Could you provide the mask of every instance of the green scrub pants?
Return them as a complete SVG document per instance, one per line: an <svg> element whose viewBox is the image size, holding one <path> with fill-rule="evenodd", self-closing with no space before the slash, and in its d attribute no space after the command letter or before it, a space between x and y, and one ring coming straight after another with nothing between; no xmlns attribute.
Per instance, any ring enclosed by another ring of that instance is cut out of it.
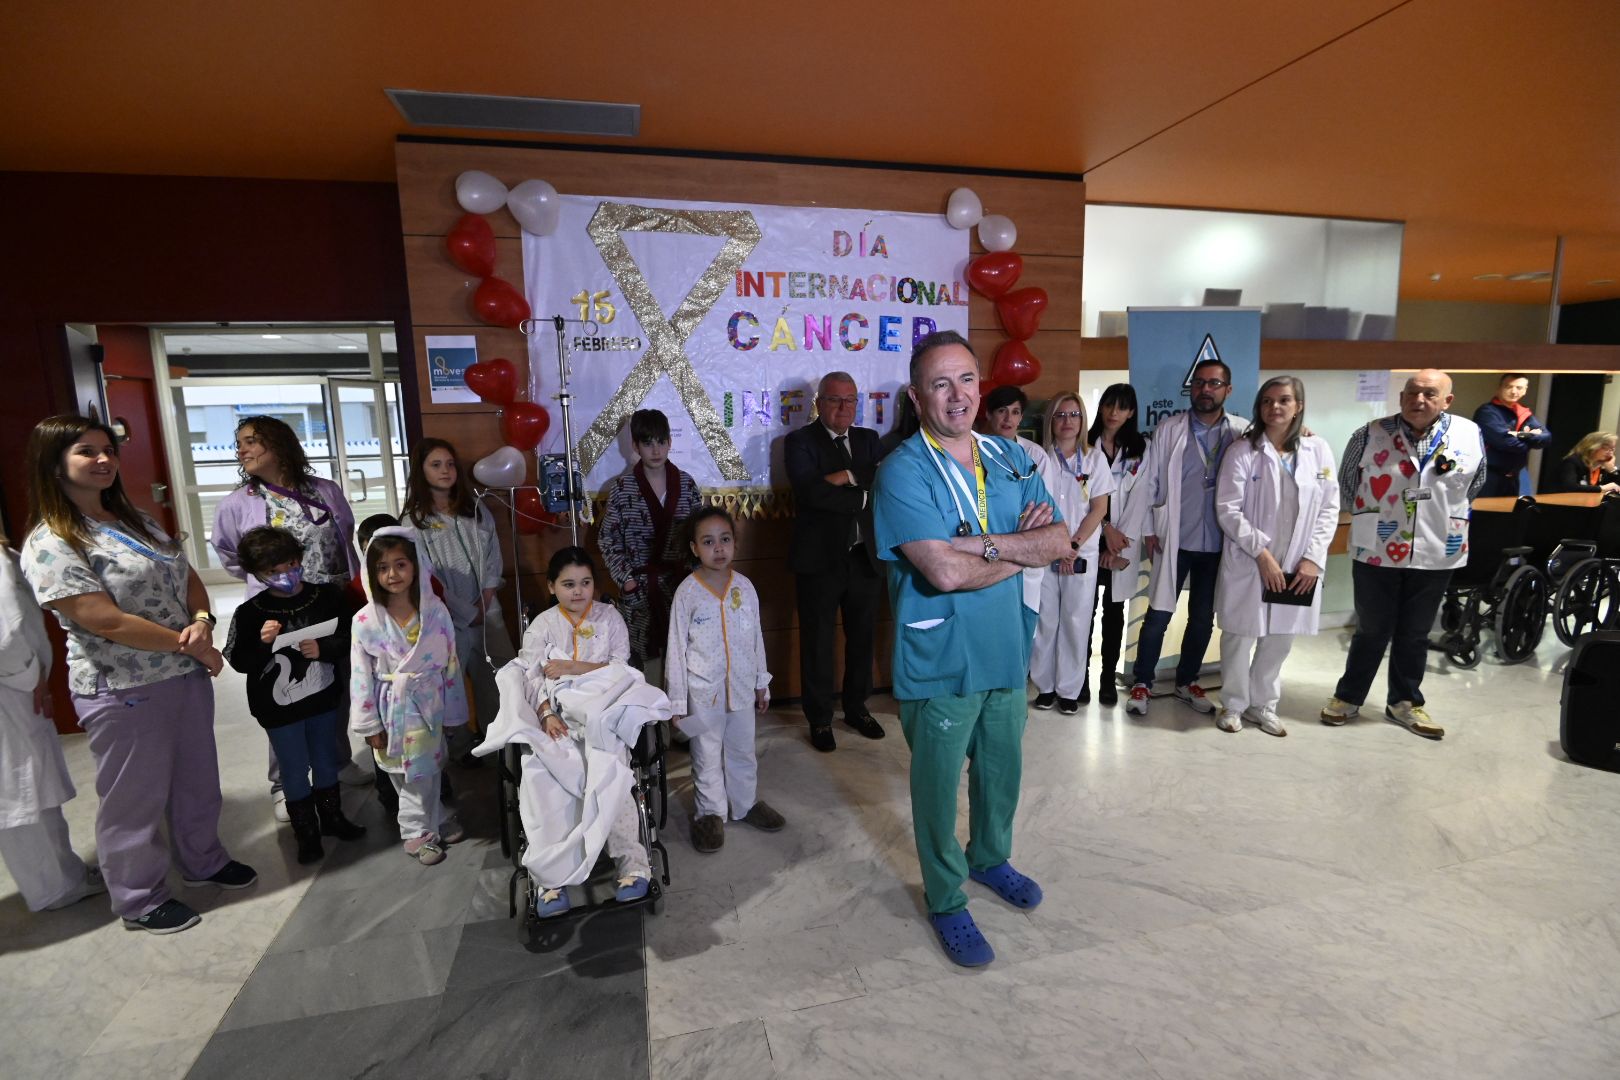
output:
<svg viewBox="0 0 1620 1080"><path fill-rule="evenodd" d="M970 868L983 871L1010 860L1013 822L1020 791L1022 755L1021 742L1028 714L1023 687L900 702L900 720L911 754L910 784L915 837L929 914L950 914L964 909L968 901L961 888ZM970 840L965 854L956 837L958 791L964 760L968 763Z"/></svg>

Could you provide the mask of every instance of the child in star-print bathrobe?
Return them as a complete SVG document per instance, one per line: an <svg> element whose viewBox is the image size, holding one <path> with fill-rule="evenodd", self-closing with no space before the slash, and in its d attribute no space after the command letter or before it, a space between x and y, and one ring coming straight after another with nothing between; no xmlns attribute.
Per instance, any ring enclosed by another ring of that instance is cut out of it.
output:
<svg viewBox="0 0 1620 1080"><path fill-rule="evenodd" d="M427 865L443 861L445 845L461 839L464 833L451 811L441 808L440 791L446 728L466 724L469 710L457 657L454 626L449 611L431 588L421 589L418 583L433 573L426 550L409 528L390 527L377 530L366 547L366 583L371 601L354 616L351 637L351 730L372 745L379 766L391 774L399 791L398 824L406 853Z"/></svg>

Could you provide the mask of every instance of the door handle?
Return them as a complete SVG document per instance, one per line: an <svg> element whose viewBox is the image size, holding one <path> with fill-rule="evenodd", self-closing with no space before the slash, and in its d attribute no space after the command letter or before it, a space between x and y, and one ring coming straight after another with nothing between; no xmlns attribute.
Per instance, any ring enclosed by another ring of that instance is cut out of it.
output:
<svg viewBox="0 0 1620 1080"><path fill-rule="evenodd" d="M161 506L168 505L168 486L164 484L154 482L150 486L152 500L156 504Z"/></svg>
<svg viewBox="0 0 1620 1080"><path fill-rule="evenodd" d="M362 488L362 492L360 501L363 503L369 501L368 486L366 476L362 470L357 468L351 468L347 471L352 475L358 475Z"/></svg>

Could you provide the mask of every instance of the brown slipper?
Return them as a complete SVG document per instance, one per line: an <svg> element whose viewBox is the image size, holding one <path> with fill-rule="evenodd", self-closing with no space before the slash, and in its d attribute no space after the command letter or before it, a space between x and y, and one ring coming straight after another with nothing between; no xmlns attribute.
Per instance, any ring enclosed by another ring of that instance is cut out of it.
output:
<svg viewBox="0 0 1620 1080"><path fill-rule="evenodd" d="M745 823L766 832L777 832L785 826L785 818L763 801L758 801L741 820Z"/></svg>
<svg viewBox="0 0 1620 1080"><path fill-rule="evenodd" d="M712 853L720 849L724 842L724 823L718 815L706 815L696 819L692 825L691 835L694 848L701 853Z"/></svg>

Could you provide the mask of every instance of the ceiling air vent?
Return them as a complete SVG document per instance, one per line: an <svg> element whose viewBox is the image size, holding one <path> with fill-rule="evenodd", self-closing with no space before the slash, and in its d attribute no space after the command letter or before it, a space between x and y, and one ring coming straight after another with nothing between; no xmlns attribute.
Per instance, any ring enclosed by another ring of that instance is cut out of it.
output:
<svg viewBox="0 0 1620 1080"><path fill-rule="evenodd" d="M510 131L632 137L639 135L640 105L630 104L391 89L385 91L409 124L428 127L492 129Z"/></svg>

